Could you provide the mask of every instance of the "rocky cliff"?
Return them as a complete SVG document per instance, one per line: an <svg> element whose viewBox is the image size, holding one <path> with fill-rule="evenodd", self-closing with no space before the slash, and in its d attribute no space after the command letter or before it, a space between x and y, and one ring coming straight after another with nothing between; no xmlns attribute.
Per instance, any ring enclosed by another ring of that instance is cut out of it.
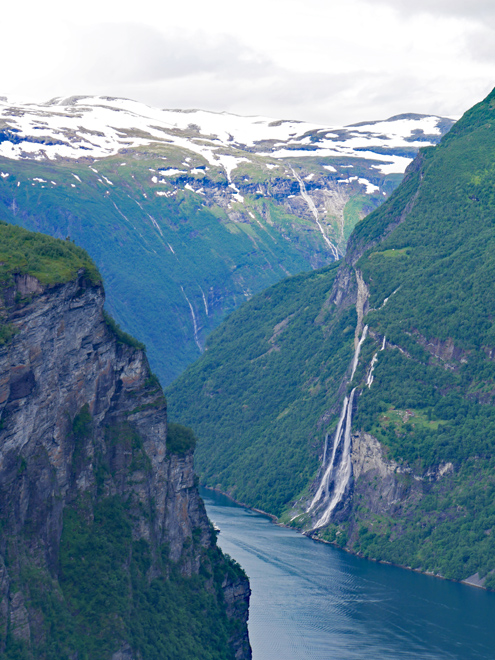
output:
<svg viewBox="0 0 495 660"><path fill-rule="evenodd" d="M222 555L196 487L191 436L167 434L166 400L140 346L103 316L104 290L81 269L69 281L48 285L25 273L14 272L4 279L0 312L4 338L0 349L0 655L7 658L105 658L133 660L152 658L251 658L246 625L249 596L249 582L240 568Z"/></svg>

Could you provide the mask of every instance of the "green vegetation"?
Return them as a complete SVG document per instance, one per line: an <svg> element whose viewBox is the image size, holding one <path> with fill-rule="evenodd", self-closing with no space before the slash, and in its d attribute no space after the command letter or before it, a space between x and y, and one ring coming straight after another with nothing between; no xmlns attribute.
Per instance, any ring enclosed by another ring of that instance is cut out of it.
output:
<svg viewBox="0 0 495 660"><path fill-rule="evenodd" d="M166 446L168 451L174 454L183 455L195 449L197 440L192 430L189 428L173 422L168 422Z"/></svg>
<svg viewBox="0 0 495 660"><path fill-rule="evenodd" d="M127 345L141 350L145 350L145 345L127 333L122 330L119 325L106 310L103 310L103 315L105 322L107 326L115 336L118 342L118 343Z"/></svg>
<svg viewBox="0 0 495 660"><path fill-rule="evenodd" d="M495 439L495 366L492 355L495 344L494 308L495 298L495 235L493 221L495 213L495 169L492 156L495 146L495 137L491 128L495 115L495 93L469 111L437 148L426 150L416 168L387 203L361 223L352 239L355 247L373 238L406 212L407 218L378 245L364 254L358 263L370 288L370 304L378 310L370 312L366 319L373 331L397 346L379 353L372 387L363 389L353 427L372 433L386 447L389 457L412 468L416 474L435 473L439 466L452 464L453 474L427 479L421 488L421 496L405 502L399 515L389 518L371 515L364 504L356 503L363 526L351 546L366 556L383 559L461 580L478 571L482 577L489 575L487 586L495 587L492 571L495 567L495 510L493 506ZM368 347L368 356L379 347L379 341ZM405 475L403 487L415 490Z"/></svg>
<svg viewBox="0 0 495 660"><path fill-rule="evenodd" d="M325 433L337 423L338 411L326 414L333 405L337 388L352 356L355 321L355 311L350 309L336 319L327 301L337 270L333 265L321 271L290 278L258 295L232 314L208 340L208 351L167 390L170 417L193 427L199 439L195 457L197 469L203 482L229 492L237 499L279 515L290 500L298 495L315 473Z"/></svg>
<svg viewBox="0 0 495 660"><path fill-rule="evenodd" d="M495 343L495 235L493 221L495 210L495 168L491 159L495 144L491 123L495 117L492 94L486 101L469 111L437 148L426 151L417 169L384 206L361 223L353 239L355 244L365 235L371 236L408 206L407 219L378 245L367 252L358 263L369 286L371 306L380 309L369 313L366 319L370 327L402 350L388 350L379 355L373 388L363 390L355 423L358 427L373 433L390 448L393 458L410 463L420 462L424 468L448 460L459 466L470 457L492 457L495 447L495 366L490 356ZM383 413L391 408L416 410L408 425L384 423ZM436 424L417 424L421 415Z"/></svg>
<svg viewBox="0 0 495 660"><path fill-rule="evenodd" d="M444 476L439 482L425 483L420 501L406 502L400 516L370 516L364 508L359 511L359 518L364 521L352 548L367 557L380 559L460 580L479 572L481 577L486 577L495 565L495 463L493 458L488 461L470 459L461 465L456 474ZM413 478L405 476L405 481Z"/></svg>
<svg viewBox="0 0 495 660"><path fill-rule="evenodd" d="M0 644L5 641L7 646L1 657L7 660L68 660L76 655L82 660L108 660L126 641L142 660L234 660L234 655L229 646L229 640L238 633L239 622L227 618L222 585L225 579L246 578L238 563L224 557L216 545L205 549L201 542L202 532L200 528L193 530L192 538L186 540L183 552L186 564L190 557L199 558L201 565L199 575L188 576L182 561L172 562L167 544L151 544L143 539L136 540L135 528L138 518L152 519L155 514L152 501L149 510L132 495L108 495L108 480L131 476L135 485L137 471L150 472L152 468L139 434L130 423L118 423L105 428L105 453L97 450L92 460L98 488L95 498L88 491L65 506L55 577L36 564L29 553L22 553L22 536L16 537L13 555L20 568L19 578L12 582L15 589L21 589L41 635L36 646L17 640L7 631L0 630ZM83 449L93 434L93 422L88 405L84 405L73 419L70 434L75 443L72 466L75 475L84 467L85 455ZM190 441L190 430L176 427L175 445ZM27 470L26 460L20 459L18 477ZM216 538L211 529L212 541Z"/></svg>
<svg viewBox="0 0 495 660"><path fill-rule="evenodd" d="M152 564L151 549L144 540L133 541L130 511L125 503L116 498L108 498L95 507L93 522L88 524L83 502L70 510L65 515L61 549L61 587L75 624L73 646L78 649L83 658L108 658L125 637L132 640L132 647L139 652L144 660L167 659L214 660L231 658L226 650L229 628L219 602L206 588L206 580L203 576L183 577L168 559L166 547L162 547L161 568L164 575L170 570L170 579L147 577Z"/></svg>
<svg viewBox="0 0 495 660"><path fill-rule="evenodd" d="M8 323L0 323L0 346L9 343L12 338L19 332L17 328L12 324Z"/></svg>
<svg viewBox="0 0 495 660"><path fill-rule="evenodd" d="M101 278L95 266L85 251L71 242L52 238L42 234L32 232L0 221L0 283L6 285L14 274L24 274L36 277L41 283L50 285L69 281L75 278L79 270L83 269L88 280L95 284L100 282ZM0 329L0 342L3 335Z"/></svg>
<svg viewBox="0 0 495 660"><path fill-rule="evenodd" d="M37 646L29 651L28 646L8 636L6 650L2 657L8 660L69 660L76 650L81 660L107 660L127 639L144 660L233 660L233 654L228 649L228 640L235 631L235 624L227 621L221 586L226 573L239 571L237 565L226 563L218 549L202 550L205 575L183 577L179 567L169 560L166 546L162 547L161 557L152 557L151 548L145 540L134 541L132 535L132 514L128 503L116 496L101 500L93 507L87 499L81 499L65 510L63 531L60 549L59 584L31 563L22 569L22 580L31 606L43 619L47 634ZM160 572L169 577L150 577L149 572L153 562L157 569L157 561Z"/></svg>
<svg viewBox="0 0 495 660"><path fill-rule="evenodd" d="M162 382L166 385L201 354L195 340L189 300L193 307L200 333L200 341L220 323L223 318L251 295L292 274L310 269L314 262L324 265L329 258L317 226L284 211L281 205L269 202L265 207L259 195L246 195L244 205L236 205L245 216L232 220L223 208L205 206L204 197L188 190L180 190L169 197L155 193L173 193L173 182L157 186L151 182L150 168L157 171L165 166L179 168L185 154L175 149L162 149L161 153L151 154L145 150L126 155L127 165L123 166L121 155L98 162L98 175L85 164L72 162L9 161L1 166L10 174L0 182L0 216L16 225L65 239L56 243L77 250L72 241L86 249L97 265L105 282L107 309L125 331L141 339L147 346L150 363ZM208 172L220 187L228 185L223 170ZM57 181L57 186L32 185L34 178ZM113 187L102 183L102 176L113 182Z"/></svg>
<svg viewBox="0 0 495 660"><path fill-rule="evenodd" d="M494 91L486 100L467 113L437 148L424 149L391 199L357 225L349 243L347 262L356 264L369 288L368 338L364 343L353 383L358 389L352 429L369 432L381 442L387 457L403 466L396 478L403 497L391 516L376 513L359 482L348 519L321 531L322 538L369 556L459 579L478 572L495 588L495 510L493 505L495 440L495 179ZM229 492L239 499L287 519L291 504L314 475L325 432L333 430L343 392L337 392L351 357L355 323L351 300L340 306L325 302L336 271L329 269L282 282L237 310L211 337L208 352L169 389L170 411L178 419L193 426L199 435L198 464L204 483ZM377 357L372 387L365 386L368 368L375 353ZM385 349L380 351L384 335L388 341ZM380 485L376 482L367 486L371 491Z"/></svg>

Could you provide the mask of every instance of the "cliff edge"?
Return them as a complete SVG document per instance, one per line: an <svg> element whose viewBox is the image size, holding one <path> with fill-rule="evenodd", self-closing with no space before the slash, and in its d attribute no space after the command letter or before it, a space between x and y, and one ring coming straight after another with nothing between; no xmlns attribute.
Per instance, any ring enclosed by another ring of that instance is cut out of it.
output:
<svg viewBox="0 0 495 660"><path fill-rule="evenodd" d="M183 428L172 424L172 433L167 431L166 401L156 378L152 375L142 346L118 328L103 312L104 292L95 269L80 261L82 251L67 242L46 238L1 223L0 264L0 654L6 658L144 660L148 658L247 659L251 657L246 625L250 590L247 578L240 567L222 554L198 493L193 466L194 437ZM67 256L70 268L46 270L53 252L56 265Z"/></svg>

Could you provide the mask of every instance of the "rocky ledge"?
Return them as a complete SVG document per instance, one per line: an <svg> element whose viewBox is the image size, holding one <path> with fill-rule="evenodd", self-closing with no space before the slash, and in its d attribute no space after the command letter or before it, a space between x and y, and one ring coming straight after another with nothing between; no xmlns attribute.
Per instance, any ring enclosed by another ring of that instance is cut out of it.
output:
<svg viewBox="0 0 495 660"><path fill-rule="evenodd" d="M145 660L149 657L250 659L251 655L246 625L250 590L247 578L240 568L220 552L196 486L192 447L167 436L166 402L158 382L151 373L142 347L122 332L103 313L104 291L80 270L76 278L63 284L46 286L30 275L14 275L1 291L0 312L4 341L0 346L0 656L7 658L103 658Z"/></svg>

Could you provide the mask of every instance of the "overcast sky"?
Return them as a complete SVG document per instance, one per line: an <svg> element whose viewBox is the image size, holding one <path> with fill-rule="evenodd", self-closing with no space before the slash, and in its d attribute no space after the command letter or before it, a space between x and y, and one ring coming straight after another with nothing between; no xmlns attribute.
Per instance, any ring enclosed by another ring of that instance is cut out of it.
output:
<svg viewBox="0 0 495 660"><path fill-rule="evenodd" d="M495 0L251 0L242 3L229 0L143 0L139 1L87 0L77 3L58 0L27 0L2 6L0 96L44 101L56 96L91 94L127 97L162 108L197 108L311 121L332 125L385 118L405 111L457 116L484 97L495 85Z"/></svg>

